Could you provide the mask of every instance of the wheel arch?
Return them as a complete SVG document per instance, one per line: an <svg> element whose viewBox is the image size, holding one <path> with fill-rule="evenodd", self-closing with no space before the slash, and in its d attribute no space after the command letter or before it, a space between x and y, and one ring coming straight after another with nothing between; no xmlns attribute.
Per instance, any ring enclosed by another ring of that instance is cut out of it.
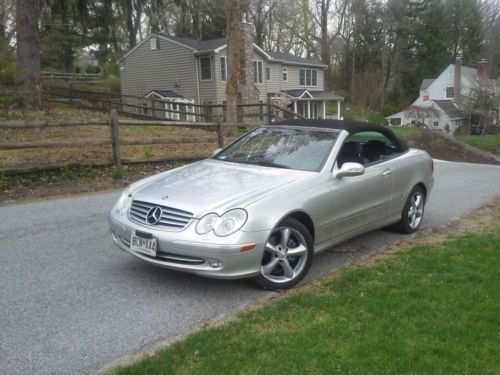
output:
<svg viewBox="0 0 500 375"><path fill-rule="evenodd" d="M419 186L418 187L422 188L422 189L424 193L424 202L428 201L427 200L428 193L426 185L422 182L418 182L420 183L415 184L414 188L415 187Z"/></svg>
<svg viewBox="0 0 500 375"><path fill-rule="evenodd" d="M303 224L308 230L311 235L314 244L315 238L315 230L314 223L311 217L306 212L302 211L292 211L287 214L283 217L281 219L279 222L281 222L287 218L293 218L297 220Z"/></svg>

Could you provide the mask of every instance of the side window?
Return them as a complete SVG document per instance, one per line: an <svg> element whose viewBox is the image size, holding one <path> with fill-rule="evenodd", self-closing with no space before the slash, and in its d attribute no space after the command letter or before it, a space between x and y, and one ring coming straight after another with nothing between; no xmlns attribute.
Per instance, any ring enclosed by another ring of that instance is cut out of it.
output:
<svg viewBox="0 0 500 375"><path fill-rule="evenodd" d="M354 134L347 138L337 158L339 168L345 162L354 162L366 165L384 160L391 157L399 152L397 145L383 134L375 131L368 131Z"/></svg>

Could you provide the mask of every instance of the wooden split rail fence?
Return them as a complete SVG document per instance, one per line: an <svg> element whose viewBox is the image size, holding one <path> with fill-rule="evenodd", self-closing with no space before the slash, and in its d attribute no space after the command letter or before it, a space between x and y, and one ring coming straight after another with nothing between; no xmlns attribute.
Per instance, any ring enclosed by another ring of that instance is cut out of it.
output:
<svg viewBox="0 0 500 375"><path fill-rule="evenodd" d="M104 166L153 162L188 160L195 160L210 157L210 151L199 153L152 157L124 158L121 151L122 146L137 145L157 145L202 144L213 143L222 148L227 140L226 134L228 128L251 128L255 125L239 123L232 124L219 122L183 122L144 120L120 120L116 110L111 110L110 121L0 121L0 129L38 129L58 127L63 128L69 128L77 126L106 126L110 128L110 137L106 139L35 142L4 142L0 137L0 153L16 150L39 149L83 148L91 146L110 146L112 153L112 159L98 161L86 163L68 161L63 163L50 163L31 165L21 165L7 166L3 164L0 157L0 171L7 175L38 172L50 170L55 170L67 167L92 166ZM145 128L153 126L180 128L201 129L206 131L206 135L186 136L176 136L127 139L120 137L120 128L129 126ZM68 133L68 138L72 137Z"/></svg>
<svg viewBox="0 0 500 375"><path fill-rule="evenodd" d="M43 100L47 102L63 104L85 109L99 110L108 112L114 108L120 114L139 119L148 120L182 121L191 122L212 122L218 118L224 121L226 107L222 104L198 104L172 101L155 98L147 98L128 95L120 95L110 92L92 91L76 89L72 85L68 87L45 85L43 91ZM287 108L281 107L269 101L260 103L238 105L238 122L243 122L247 119L253 119L261 123L268 123L286 118L305 118ZM194 121L185 121L190 118ZM189 106L190 111L186 110Z"/></svg>

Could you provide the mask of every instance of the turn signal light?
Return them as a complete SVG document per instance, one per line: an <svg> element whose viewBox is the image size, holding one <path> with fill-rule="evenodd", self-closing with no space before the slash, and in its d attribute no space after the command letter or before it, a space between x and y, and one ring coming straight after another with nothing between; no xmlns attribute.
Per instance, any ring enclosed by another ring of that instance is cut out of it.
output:
<svg viewBox="0 0 500 375"><path fill-rule="evenodd" d="M250 244L243 246L240 248L240 252L244 252L253 250L256 246L256 244Z"/></svg>

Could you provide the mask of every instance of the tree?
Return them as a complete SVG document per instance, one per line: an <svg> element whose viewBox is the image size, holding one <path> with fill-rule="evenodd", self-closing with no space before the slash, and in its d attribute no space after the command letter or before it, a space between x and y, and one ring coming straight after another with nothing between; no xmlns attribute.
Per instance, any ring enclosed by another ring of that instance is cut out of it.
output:
<svg viewBox="0 0 500 375"><path fill-rule="evenodd" d="M227 98L226 103L226 121L232 123L237 122L237 111L239 87L240 59L240 52L238 42L240 38L239 33L239 23L241 20L241 10L239 0L226 0L226 17L227 53L228 77L226 91Z"/></svg>
<svg viewBox="0 0 500 375"><path fill-rule="evenodd" d="M16 7L16 24L17 46L17 70L23 82L24 104L25 108L39 108L41 104L40 85L40 80L41 76L40 69L40 40L38 23L40 16L40 5L38 1L24 0L17 0Z"/></svg>
<svg viewBox="0 0 500 375"><path fill-rule="evenodd" d="M498 125L500 124L500 94L496 93L493 82L484 82L482 86L476 87L472 89L466 101L465 106L466 112L470 115L475 115L478 117L483 134L485 133L487 128L491 128L491 126Z"/></svg>
<svg viewBox="0 0 500 375"><path fill-rule="evenodd" d="M15 3L14 0L0 0L0 60L7 58L9 51L9 45L12 39L14 31L12 24L14 23L15 11L14 7Z"/></svg>

